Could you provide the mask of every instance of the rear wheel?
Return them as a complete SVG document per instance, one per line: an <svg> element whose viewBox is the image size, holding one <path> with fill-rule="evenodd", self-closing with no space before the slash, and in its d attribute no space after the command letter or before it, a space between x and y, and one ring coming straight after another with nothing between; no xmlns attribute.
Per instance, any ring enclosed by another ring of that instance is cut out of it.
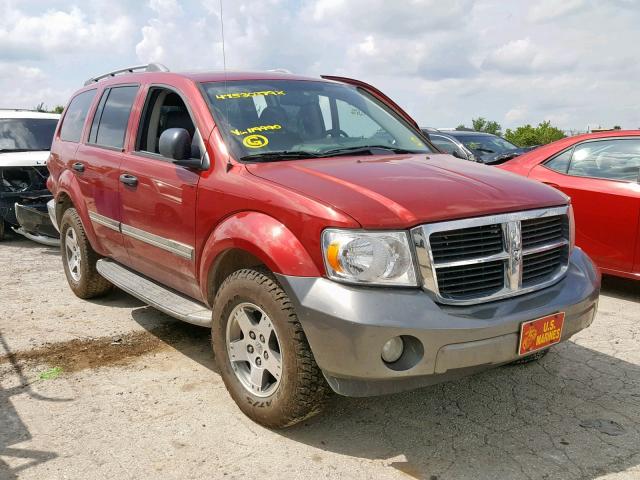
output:
<svg viewBox="0 0 640 480"><path fill-rule="evenodd" d="M212 340L214 353L224 382L231 396L243 412L253 420L268 427L281 428L292 425L320 412L329 393L329 389L315 360L289 298L269 272L243 268L227 278L218 291L213 307Z"/></svg>
<svg viewBox="0 0 640 480"><path fill-rule="evenodd" d="M63 215L60 226L60 244L64 270L70 287L77 297L87 299L103 295L111 290L112 284L99 274L96 269L96 262L101 258L92 248L86 236L80 217L74 208L68 208Z"/></svg>

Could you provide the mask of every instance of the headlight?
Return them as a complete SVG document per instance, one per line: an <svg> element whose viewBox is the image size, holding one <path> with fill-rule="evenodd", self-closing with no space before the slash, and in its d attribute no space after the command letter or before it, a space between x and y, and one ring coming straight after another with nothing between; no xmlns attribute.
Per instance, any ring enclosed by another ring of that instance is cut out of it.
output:
<svg viewBox="0 0 640 480"><path fill-rule="evenodd" d="M416 274L407 232L370 232L329 229L324 231L322 239L323 255L328 277L335 280L351 283L405 286L417 286Z"/></svg>

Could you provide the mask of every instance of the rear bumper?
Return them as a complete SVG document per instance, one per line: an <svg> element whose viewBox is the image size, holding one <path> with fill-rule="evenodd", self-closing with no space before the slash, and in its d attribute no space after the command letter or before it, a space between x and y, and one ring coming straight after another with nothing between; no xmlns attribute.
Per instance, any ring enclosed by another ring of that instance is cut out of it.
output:
<svg viewBox="0 0 640 480"><path fill-rule="evenodd" d="M445 381L497 365L516 360L520 326L522 322L561 311L566 312L562 341L590 325L595 315L600 287L600 276L590 259L577 247L572 254L566 276L556 284L541 290L512 298L471 306L446 306L437 304L423 291L416 289L395 289L356 287L344 285L322 278L277 276L293 302L316 360L332 388L338 393L350 396L365 396L391 393ZM413 338L399 361L392 368L382 361L381 350L386 340L399 335Z"/></svg>

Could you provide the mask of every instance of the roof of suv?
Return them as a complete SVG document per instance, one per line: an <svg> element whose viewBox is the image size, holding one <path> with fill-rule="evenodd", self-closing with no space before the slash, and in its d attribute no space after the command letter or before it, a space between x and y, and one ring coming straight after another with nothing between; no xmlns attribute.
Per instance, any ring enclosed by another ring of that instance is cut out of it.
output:
<svg viewBox="0 0 640 480"><path fill-rule="evenodd" d="M0 118L21 118L44 119L59 119L61 114L42 112L29 110L13 109L0 109Z"/></svg>
<svg viewBox="0 0 640 480"><path fill-rule="evenodd" d="M94 81L88 81L80 90L93 88L98 85L109 85L139 81L146 78L150 78L154 81L158 81L162 80L167 81L173 78L186 78L198 83L209 82L217 82L247 80L292 80L315 81L331 81L319 78L307 77L286 73L274 71L244 72L225 71L207 72L174 72L150 71L148 72L138 72L124 73L113 76L100 78Z"/></svg>

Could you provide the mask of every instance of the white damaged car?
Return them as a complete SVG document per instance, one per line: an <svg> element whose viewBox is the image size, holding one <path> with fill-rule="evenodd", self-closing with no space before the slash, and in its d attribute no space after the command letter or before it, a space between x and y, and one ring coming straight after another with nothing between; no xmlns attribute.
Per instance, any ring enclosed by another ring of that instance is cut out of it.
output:
<svg viewBox="0 0 640 480"><path fill-rule="evenodd" d="M10 228L32 240L49 245L58 245L59 236L48 215L46 204L52 197L46 186L49 173L46 166L53 137L60 115L24 110L0 109L0 240L4 239L5 229Z"/></svg>

